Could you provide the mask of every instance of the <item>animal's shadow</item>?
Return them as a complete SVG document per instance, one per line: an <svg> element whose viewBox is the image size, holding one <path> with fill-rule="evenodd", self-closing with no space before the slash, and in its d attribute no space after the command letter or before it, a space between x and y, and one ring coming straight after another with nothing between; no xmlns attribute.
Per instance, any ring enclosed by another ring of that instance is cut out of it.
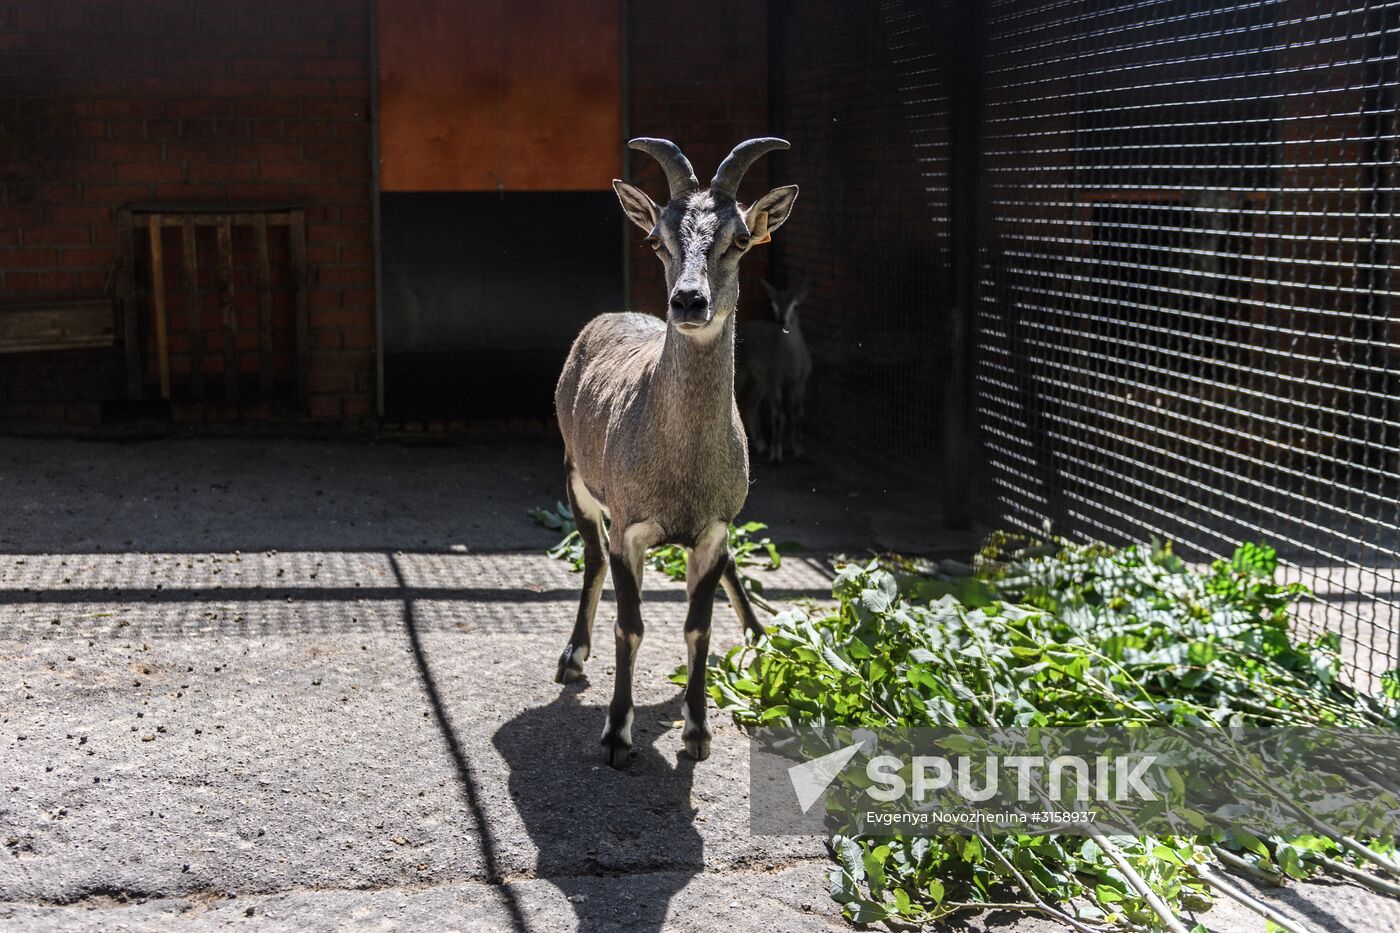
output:
<svg viewBox="0 0 1400 933"><path fill-rule="evenodd" d="M523 712L496 731L492 741L510 769L508 787L518 812L538 852L536 872L568 896L581 930L662 930L671 898L704 868L703 842L694 824L696 812L690 801L695 762L680 754L674 764L657 749L658 740L680 746L680 733L672 724L681 717L681 696L660 704L636 707L633 728L634 757L626 770L615 771L604 764L598 740L606 705L582 702L587 693L602 694L583 680L566 686L552 703ZM600 876L633 875L636 884L599 883Z"/></svg>

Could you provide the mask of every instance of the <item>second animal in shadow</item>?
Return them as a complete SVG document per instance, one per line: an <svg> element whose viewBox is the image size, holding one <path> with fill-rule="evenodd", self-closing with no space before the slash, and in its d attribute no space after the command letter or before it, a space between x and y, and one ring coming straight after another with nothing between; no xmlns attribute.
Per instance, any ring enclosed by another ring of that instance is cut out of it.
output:
<svg viewBox="0 0 1400 933"><path fill-rule="evenodd" d="M799 308L809 294L807 282L795 289L777 289L765 280L763 284L768 295L770 316L759 319L740 321L738 328L737 394L746 433L756 455L775 463L804 457L801 430L807 384L811 373L812 359L802 332Z"/></svg>

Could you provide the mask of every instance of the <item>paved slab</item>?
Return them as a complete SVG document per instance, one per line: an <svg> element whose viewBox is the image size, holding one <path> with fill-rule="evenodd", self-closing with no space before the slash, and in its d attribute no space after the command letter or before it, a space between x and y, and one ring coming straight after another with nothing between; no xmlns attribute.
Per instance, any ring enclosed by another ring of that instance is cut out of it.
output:
<svg viewBox="0 0 1400 933"><path fill-rule="evenodd" d="M556 450L538 443L479 450L293 442L200 441L116 444L0 440L0 744L0 929L441 929L797 931L845 928L824 889L825 854L820 840L750 837L745 740L717 714L712 759L697 765L679 756L679 690L666 677L683 660L681 587L648 574L645 610L649 629L637 673L637 758L623 774L601 766L597 740L612 679L606 651L588 664L593 681L563 689L551 683L556 658L573 616L577 578L539 553L551 537L522 519L524 508L555 497ZM1349 888L1309 888L1295 906L1320 930L1366 929L1359 917L1390 925L1394 905ZM785 600L825 591L824 562L810 555L765 578L770 594ZM1262 930L1254 918L1225 910L1206 915L1213 930ZM824 541L871 532L831 511ZM716 648L735 642L737 621L717 606ZM612 609L605 603L598 623L605 642ZM1020 919L1017 930L1049 929L1037 919Z"/></svg>

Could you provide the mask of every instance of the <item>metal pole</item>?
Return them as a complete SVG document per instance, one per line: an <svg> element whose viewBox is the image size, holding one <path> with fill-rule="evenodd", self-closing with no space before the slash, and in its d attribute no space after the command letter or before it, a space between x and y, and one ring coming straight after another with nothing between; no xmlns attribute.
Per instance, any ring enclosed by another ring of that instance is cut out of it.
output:
<svg viewBox="0 0 1400 933"><path fill-rule="evenodd" d="M631 135L630 112L630 72L628 0L619 0L619 22L621 138L618 142L621 153L621 170L623 180L631 181L630 149L626 145ZM631 236L629 223L625 220L622 224L621 246L622 256L623 310L632 310L632 269Z"/></svg>
<svg viewBox="0 0 1400 933"><path fill-rule="evenodd" d="M953 527L966 527L975 516L976 506L971 500L979 491L974 482L980 453L974 434L975 389L972 360L975 349L978 244L981 231L981 188L980 137L986 34L986 12L982 4L955 1L948 4L950 114L950 247L954 298L948 320L949 358L942 469L945 493L945 520Z"/></svg>
<svg viewBox="0 0 1400 933"><path fill-rule="evenodd" d="M372 0L368 33L370 45L370 153L372 174L371 187L372 239L374 307L376 413L381 420L385 412L382 260L380 168L379 57L378 0Z"/></svg>

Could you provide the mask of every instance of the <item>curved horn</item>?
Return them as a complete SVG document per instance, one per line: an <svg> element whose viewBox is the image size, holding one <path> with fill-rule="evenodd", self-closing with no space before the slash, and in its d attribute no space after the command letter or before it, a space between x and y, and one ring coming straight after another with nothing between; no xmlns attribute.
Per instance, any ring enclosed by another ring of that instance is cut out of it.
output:
<svg viewBox="0 0 1400 933"><path fill-rule="evenodd" d="M751 139L737 145L719 166L711 183L711 188L733 197L737 197L739 185L745 173L756 160L769 151L790 148L790 144L783 139L768 137Z"/></svg>
<svg viewBox="0 0 1400 933"><path fill-rule="evenodd" d="M628 144L629 148L648 153L660 164L666 175L669 186L671 200L697 191L699 184L691 164L675 143L664 139L643 137L630 140Z"/></svg>

